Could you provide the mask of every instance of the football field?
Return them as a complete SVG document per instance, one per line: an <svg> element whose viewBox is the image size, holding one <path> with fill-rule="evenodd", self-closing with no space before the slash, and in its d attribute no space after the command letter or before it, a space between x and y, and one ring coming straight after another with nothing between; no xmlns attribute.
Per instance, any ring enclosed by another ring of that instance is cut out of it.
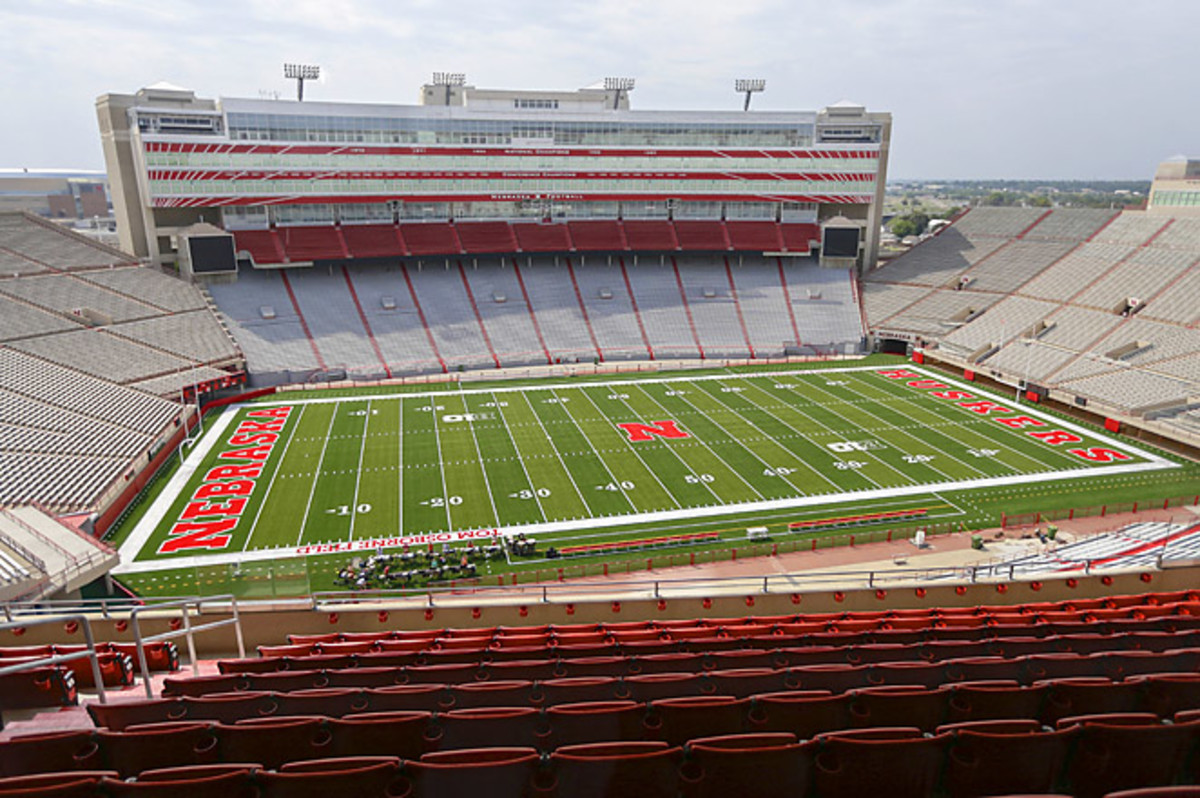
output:
<svg viewBox="0 0 1200 798"><path fill-rule="evenodd" d="M651 530L681 519L719 518L757 511L796 511L849 501L876 508L927 506L938 492L1174 467L1173 462L1021 403L914 366L851 367L768 373L544 384L354 398L318 398L237 406L216 417L122 548L123 559L258 559L526 533L551 541L596 540L640 524Z"/></svg>

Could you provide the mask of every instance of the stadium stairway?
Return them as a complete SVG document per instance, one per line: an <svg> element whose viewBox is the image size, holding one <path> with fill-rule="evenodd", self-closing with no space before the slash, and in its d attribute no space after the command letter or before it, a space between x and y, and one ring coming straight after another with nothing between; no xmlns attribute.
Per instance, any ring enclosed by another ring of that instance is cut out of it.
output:
<svg viewBox="0 0 1200 798"><path fill-rule="evenodd" d="M1060 793L1095 798L1128 790L1183 789L1200 781L1200 592L1183 591L1009 606L516 627L293 635L286 644L260 647L258 657L218 662L220 673L198 678L166 677L160 698L89 705L96 728L18 736L0 744L0 795L255 795L391 795L600 796L817 795L962 796Z"/></svg>

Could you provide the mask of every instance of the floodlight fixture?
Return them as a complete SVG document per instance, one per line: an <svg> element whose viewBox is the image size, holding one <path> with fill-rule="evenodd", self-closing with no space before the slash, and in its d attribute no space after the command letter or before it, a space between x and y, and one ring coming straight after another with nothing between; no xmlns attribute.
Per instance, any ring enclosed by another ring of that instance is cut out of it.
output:
<svg viewBox="0 0 1200 798"><path fill-rule="evenodd" d="M297 81L297 101L303 101L303 96L304 82L307 80L317 80L320 76L320 67L315 65L284 63L284 76L288 79L292 79Z"/></svg>
<svg viewBox="0 0 1200 798"><path fill-rule="evenodd" d="M766 83L765 79L735 79L735 91L745 95L745 100L743 110L748 112L751 102L751 98L754 93L764 92Z"/></svg>
<svg viewBox="0 0 1200 798"><path fill-rule="evenodd" d="M635 78L627 77L606 77L603 84L606 91L615 91L613 110L620 108L619 107L620 98L623 92L627 93L635 88Z"/></svg>

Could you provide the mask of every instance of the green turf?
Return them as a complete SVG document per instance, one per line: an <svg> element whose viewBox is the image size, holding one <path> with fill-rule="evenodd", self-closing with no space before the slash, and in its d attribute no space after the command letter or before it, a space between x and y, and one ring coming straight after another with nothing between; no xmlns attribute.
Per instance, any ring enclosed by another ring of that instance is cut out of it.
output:
<svg viewBox="0 0 1200 798"><path fill-rule="evenodd" d="M784 527L789 520L817 517L830 510L852 514L889 506L926 507L931 517L981 525L1001 513L1183 494L1196 485L1196 467L1118 474L1113 468L1147 461L1120 442L1114 447L1128 458L1115 463L1090 463L1066 451L1109 445L1079 424L1081 441L1050 446L1026 433L1061 427L1058 418L1041 416L1046 425L1015 430L947 400L855 364L797 373L720 372L710 380L695 372L651 379L557 380L524 385L464 385L433 393L287 396L229 411L231 421L138 554L139 561L152 561L210 467L243 461L218 458L238 424L266 406L292 408L227 546L168 555L245 552L248 560L212 583L225 583L239 569L305 570L282 562L300 546L354 541L370 549L375 541L406 536L528 528L555 546L720 528L730 538L748 522ZM618 423L652 423L674 420L687 438L632 441ZM1011 477L1016 484L951 489L948 484ZM862 491L916 490L917 496L868 499ZM1005 401L1010 417L1027 409ZM1025 483L1041 475L1055 475L1053 482ZM1087 473L1085 479L1058 479L1073 473ZM982 398L1002 399L965 385ZM806 500L811 507L778 506ZM887 368L904 366L889 358Z"/></svg>

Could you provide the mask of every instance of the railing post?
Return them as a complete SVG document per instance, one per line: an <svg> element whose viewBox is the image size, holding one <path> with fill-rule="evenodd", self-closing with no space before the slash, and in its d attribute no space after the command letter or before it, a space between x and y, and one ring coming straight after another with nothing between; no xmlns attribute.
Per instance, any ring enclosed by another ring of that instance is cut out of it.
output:
<svg viewBox="0 0 1200 798"><path fill-rule="evenodd" d="M548 589L546 585L542 585L542 603L548 603Z"/></svg>
<svg viewBox="0 0 1200 798"><path fill-rule="evenodd" d="M199 664L196 655L194 640L194 636L191 628L190 617L188 610L188 606L185 602L183 609L183 622L190 660L192 665L193 672L193 676L199 676ZM199 599L196 603L197 611L199 608Z"/></svg>
<svg viewBox="0 0 1200 798"><path fill-rule="evenodd" d="M238 650L239 658L244 659L245 655L244 634L240 622L240 612L238 608L236 596L234 596L231 601L232 614L234 622L235 634Z"/></svg>
<svg viewBox="0 0 1200 798"><path fill-rule="evenodd" d="M769 582L768 584L769 576L764 575L763 579L762 592L765 594L769 593Z"/></svg>
<svg viewBox="0 0 1200 798"><path fill-rule="evenodd" d="M103 678L95 647L95 639L88 619L83 616L81 624L83 628L94 680L96 687L99 701L102 705L106 703L106 696Z"/></svg>

